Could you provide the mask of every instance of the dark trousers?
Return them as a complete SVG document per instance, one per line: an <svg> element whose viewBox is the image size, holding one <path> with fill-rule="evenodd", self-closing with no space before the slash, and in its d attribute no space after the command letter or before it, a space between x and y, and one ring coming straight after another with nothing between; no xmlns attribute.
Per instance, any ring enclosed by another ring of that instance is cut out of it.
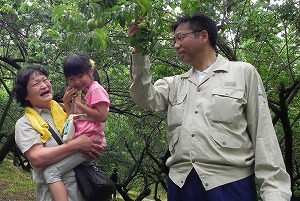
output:
<svg viewBox="0 0 300 201"><path fill-rule="evenodd" d="M254 175L251 175L243 179L230 183L214 188L208 191L205 190L199 177L193 168L188 176L185 183L183 187L181 188L174 184L170 178L168 181L168 201L258 201L254 179Z"/></svg>

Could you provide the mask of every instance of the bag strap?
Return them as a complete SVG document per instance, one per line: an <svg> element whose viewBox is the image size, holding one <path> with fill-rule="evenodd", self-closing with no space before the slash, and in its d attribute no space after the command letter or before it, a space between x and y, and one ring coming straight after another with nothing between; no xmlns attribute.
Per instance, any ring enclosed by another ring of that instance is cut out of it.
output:
<svg viewBox="0 0 300 201"><path fill-rule="evenodd" d="M83 113L85 114L71 114L68 116L74 119L78 119L88 121L97 121L87 116L87 114Z"/></svg>
<svg viewBox="0 0 300 201"><path fill-rule="evenodd" d="M75 108L75 104L74 99L72 99L71 104L70 114L74 114Z"/></svg>
<svg viewBox="0 0 300 201"><path fill-rule="evenodd" d="M62 145L63 143L57 134L50 125L48 125L49 127L49 131L51 132L52 136L59 145Z"/></svg>

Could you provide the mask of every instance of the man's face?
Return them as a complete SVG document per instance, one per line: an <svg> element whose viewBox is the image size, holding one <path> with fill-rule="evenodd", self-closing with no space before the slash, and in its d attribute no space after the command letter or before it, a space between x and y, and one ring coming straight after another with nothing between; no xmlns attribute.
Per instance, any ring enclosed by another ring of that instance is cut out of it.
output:
<svg viewBox="0 0 300 201"><path fill-rule="evenodd" d="M53 97L52 86L50 82L46 76L39 73L40 72L35 72L30 76L29 81L27 87L27 96L24 98L27 100L31 103L32 107L36 108L45 109L50 109L50 101L51 101Z"/></svg>
<svg viewBox="0 0 300 201"><path fill-rule="evenodd" d="M189 23L183 23L179 25L175 31L174 36L174 48L180 59L185 63L189 64L193 64L193 59L194 61L196 57L197 59L197 55L201 50L201 40L200 36L196 36L196 35L201 33L201 31L197 32L192 31L190 28Z"/></svg>

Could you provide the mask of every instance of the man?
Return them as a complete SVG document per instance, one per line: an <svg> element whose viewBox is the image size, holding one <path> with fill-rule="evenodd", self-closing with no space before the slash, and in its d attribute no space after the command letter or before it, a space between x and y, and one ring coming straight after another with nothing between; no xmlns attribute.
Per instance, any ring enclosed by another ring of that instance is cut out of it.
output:
<svg viewBox="0 0 300 201"><path fill-rule="evenodd" d="M166 165L170 168L168 186L168 200L173 201L257 201L254 177L260 184L260 193L263 201L289 201L291 196L290 185L290 178L286 171L281 152L272 123L266 96L260 76L252 65L244 62L230 62L216 52L217 29L216 24L212 19L203 13L198 12L192 16L185 15L172 24L175 42L174 48L181 60L193 67L185 74L162 78L151 85L150 65L149 58L140 54L140 47L135 47L132 56L132 84L130 90L131 97L139 107L153 111L167 111L167 136L169 148L171 155L167 160ZM128 36L133 37L139 32L138 23L131 23L128 30Z"/></svg>
<svg viewBox="0 0 300 201"><path fill-rule="evenodd" d="M110 179L116 184L117 184L119 179L119 175L116 167L115 169L114 167L113 172L110 176ZM113 200L116 200L116 190L113 194Z"/></svg>

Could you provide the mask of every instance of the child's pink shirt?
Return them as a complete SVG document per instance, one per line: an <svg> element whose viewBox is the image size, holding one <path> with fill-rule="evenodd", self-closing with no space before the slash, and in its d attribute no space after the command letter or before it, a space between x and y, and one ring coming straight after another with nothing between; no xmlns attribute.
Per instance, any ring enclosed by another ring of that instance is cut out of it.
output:
<svg viewBox="0 0 300 201"><path fill-rule="evenodd" d="M75 138L83 134L85 134L92 133L94 138L96 139L100 139L102 143L101 145L104 149L106 147L106 143L104 131L105 127L105 123L104 122L96 121L74 120L75 130L75 134L74 138ZM85 101L85 105L91 108L96 104L101 102L105 102L107 106L107 110L109 110L110 103L108 94L106 91L98 82L94 81L90 86L84 98L83 98ZM83 113L78 110L75 109L75 113Z"/></svg>

